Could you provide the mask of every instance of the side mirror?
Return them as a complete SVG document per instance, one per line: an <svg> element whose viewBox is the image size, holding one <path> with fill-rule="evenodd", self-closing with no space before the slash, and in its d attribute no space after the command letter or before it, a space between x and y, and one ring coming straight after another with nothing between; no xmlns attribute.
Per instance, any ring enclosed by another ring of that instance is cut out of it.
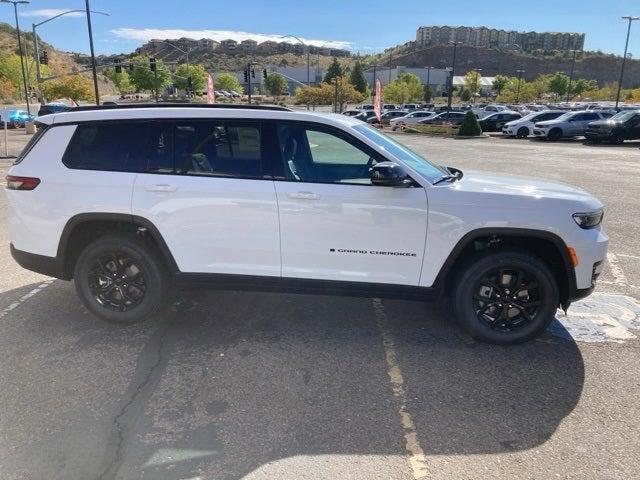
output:
<svg viewBox="0 0 640 480"><path fill-rule="evenodd" d="M371 178L371 184L378 186L403 187L408 187L412 185L413 181L402 166L393 162L385 161L377 164L372 167Z"/></svg>

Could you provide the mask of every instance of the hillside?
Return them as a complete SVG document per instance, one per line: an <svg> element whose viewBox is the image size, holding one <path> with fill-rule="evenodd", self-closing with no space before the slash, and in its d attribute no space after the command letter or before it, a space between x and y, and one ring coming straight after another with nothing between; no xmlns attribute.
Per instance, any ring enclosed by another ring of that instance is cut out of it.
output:
<svg viewBox="0 0 640 480"><path fill-rule="evenodd" d="M483 76L493 76L497 74L508 74L515 75L515 71L519 69L525 70L524 78L531 80L540 74L553 73L559 71L569 73L572 61L570 52L563 56L551 56L541 57L522 54L516 51L507 51L462 45L457 47L456 73L460 75L475 68L481 68ZM595 54L585 53L583 57L578 56L575 66L574 77L579 78L594 79L602 86L607 83L618 81L622 58L614 55ZM453 52L453 46L435 46L433 47L409 52L392 57L386 56L380 61L384 65L415 67L431 66L437 68L451 67ZM623 84L625 88L640 87L640 60L628 59L625 69L625 78Z"/></svg>

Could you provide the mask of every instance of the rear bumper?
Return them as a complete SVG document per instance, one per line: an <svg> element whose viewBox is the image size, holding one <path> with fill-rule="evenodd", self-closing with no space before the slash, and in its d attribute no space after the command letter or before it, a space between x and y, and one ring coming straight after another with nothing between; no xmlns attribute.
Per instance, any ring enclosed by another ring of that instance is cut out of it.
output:
<svg viewBox="0 0 640 480"><path fill-rule="evenodd" d="M51 257L30 253L16 249L11 243L10 248L11 254L15 261L23 268L45 275L65 280L70 280L71 278L66 272L64 267L57 257Z"/></svg>

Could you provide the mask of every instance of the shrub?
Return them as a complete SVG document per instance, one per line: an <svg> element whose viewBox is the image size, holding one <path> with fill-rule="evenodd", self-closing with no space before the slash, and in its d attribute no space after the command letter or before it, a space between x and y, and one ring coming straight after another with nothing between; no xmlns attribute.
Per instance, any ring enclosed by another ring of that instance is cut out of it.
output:
<svg viewBox="0 0 640 480"><path fill-rule="evenodd" d="M470 110L466 112L466 113L457 135L464 136L478 136L482 134L482 131L478 122L476 115Z"/></svg>

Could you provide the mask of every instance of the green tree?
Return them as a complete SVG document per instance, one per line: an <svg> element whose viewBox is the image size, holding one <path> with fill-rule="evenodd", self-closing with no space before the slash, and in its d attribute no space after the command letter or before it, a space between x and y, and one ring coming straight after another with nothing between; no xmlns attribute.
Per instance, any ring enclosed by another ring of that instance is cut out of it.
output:
<svg viewBox="0 0 640 480"><path fill-rule="evenodd" d="M112 81L115 85L119 92L119 93L124 94L132 93L134 91L134 87L131 82L130 76L126 70L123 70L118 74L113 67L110 67L106 69L105 68L104 73L105 77Z"/></svg>
<svg viewBox="0 0 640 480"><path fill-rule="evenodd" d="M463 121L458 131L458 135L465 136L478 136L482 134L482 131L478 122L476 115L469 109L465 114Z"/></svg>
<svg viewBox="0 0 640 480"><path fill-rule="evenodd" d="M324 83L330 83L336 77L342 77L344 73L343 70L336 57L334 57L332 62L330 65L324 78Z"/></svg>
<svg viewBox="0 0 640 480"><path fill-rule="evenodd" d="M221 73L216 76L216 89L229 91L242 92L242 87L240 83L235 75L230 73Z"/></svg>
<svg viewBox="0 0 640 480"><path fill-rule="evenodd" d="M480 92L481 86L481 82L482 75L477 71L473 70L466 73L463 79L464 84L465 88L469 93L469 98Z"/></svg>
<svg viewBox="0 0 640 480"><path fill-rule="evenodd" d="M567 93L569 81L569 77L565 74L560 72L557 72L550 77L548 87L550 92L554 94L556 97L565 95Z"/></svg>
<svg viewBox="0 0 640 480"><path fill-rule="evenodd" d="M382 92L383 97L386 102L395 103L421 102L424 97L424 89L419 77L410 73L401 73L397 79L383 87Z"/></svg>
<svg viewBox="0 0 640 480"><path fill-rule="evenodd" d="M69 75L46 81L41 86L43 96L50 101L55 99L66 98L70 99L76 102L83 100L90 101L94 99L93 83L89 77L82 75Z"/></svg>
<svg viewBox="0 0 640 480"><path fill-rule="evenodd" d="M346 77L335 77L332 83L323 82L319 87L301 87L296 90L296 99L298 103L313 105L328 105L333 103L337 103L341 110L346 103L358 103L363 101L366 97L365 95L356 90Z"/></svg>
<svg viewBox="0 0 640 480"><path fill-rule="evenodd" d="M131 82L137 91L158 92L163 88L171 83L171 73L163 62L159 60L156 61L156 72L154 73L150 67L150 58L144 54L132 57L131 61L134 65L134 69L130 74L130 78Z"/></svg>
<svg viewBox="0 0 640 480"><path fill-rule="evenodd" d="M494 92L495 90L496 95L500 95L500 94L509 81L509 77L501 75L496 75L494 78L493 85L492 85Z"/></svg>
<svg viewBox="0 0 640 480"><path fill-rule="evenodd" d="M460 95L460 100L466 102L467 102L470 100L471 100L472 95L469 89L468 88L464 88Z"/></svg>
<svg viewBox="0 0 640 480"><path fill-rule="evenodd" d="M350 75L350 82L359 93L367 94L368 84L365 77L364 70L363 66L359 60L357 60Z"/></svg>
<svg viewBox="0 0 640 480"><path fill-rule="evenodd" d="M288 84L285 78L281 75L277 73L272 73L267 76L265 82L265 86L268 93L274 97L284 95L288 90Z"/></svg>
<svg viewBox="0 0 640 480"><path fill-rule="evenodd" d="M433 92L430 86L428 85L424 85L423 92L423 99L425 103L429 103L433 97Z"/></svg>
<svg viewBox="0 0 640 480"><path fill-rule="evenodd" d="M191 77L191 86L194 93L199 94L205 90L207 82L207 73L204 67L199 64L192 65L180 64L177 69L174 83L178 88L186 91L188 87L188 78Z"/></svg>
<svg viewBox="0 0 640 480"><path fill-rule="evenodd" d="M9 54L0 57L0 81L8 82L13 87L15 96L20 96L23 92L23 81L20 56L16 54ZM35 85L36 81L36 77L34 61L30 56L23 57L25 64L25 68L27 72L28 84ZM42 76L46 76L50 75L50 71L48 65L41 65L41 70Z"/></svg>
<svg viewBox="0 0 640 480"><path fill-rule="evenodd" d="M571 94L575 96L576 95L581 95L587 91L597 90L598 86L597 81L580 78L573 82L571 86Z"/></svg>

